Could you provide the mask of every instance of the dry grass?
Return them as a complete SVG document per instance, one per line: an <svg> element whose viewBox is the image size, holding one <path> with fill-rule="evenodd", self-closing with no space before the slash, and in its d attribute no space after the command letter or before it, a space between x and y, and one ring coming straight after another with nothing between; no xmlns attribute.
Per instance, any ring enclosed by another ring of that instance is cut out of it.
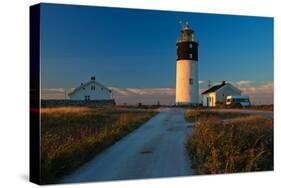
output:
<svg viewBox="0 0 281 188"><path fill-rule="evenodd" d="M58 107L56 108L43 108L39 111L43 114L51 114L60 113L58 114L67 113L83 113L88 112L93 110L93 108L85 107Z"/></svg>
<svg viewBox="0 0 281 188"><path fill-rule="evenodd" d="M274 109L274 105L255 105L257 106L252 106L245 108L247 109L256 110L269 111L273 111Z"/></svg>
<svg viewBox="0 0 281 188"><path fill-rule="evenodd" d="M217 104L216 107L210 107L213 109L242 109L257 110L268 111L272 111L274 110L274 106L273 104L265 105L254 105L246 107L242 107L238 105L231 105ZM186 107L186 109L190 110L194 110L194 109L198 110L202 110L211 109L208 107L199 106L195 107Z"/></svg>
<svg viewBox="0 0 281 188"><path fill-rule="evenodd" d="M65 175L92 158L104 149L135 129L153 116L157 112L147 111L131 111L113 107L109 108L63 107L65 108L47 108L41 110L41 167L42 183L44 184L56 182L61 176Z"/></svg>
<svg viewBox="0 0 281 188"><path fill-rule="evenodd" d="M192 122L196 121L201 117L214 117L224 119L228 119L237 118L246 117L250 115L248 114L243 114L235 112L217 112L208 110L204 110L200 109L202 110L187 110L184 115L186 121Z"/></svg>
<svg viewBox="0 0 281 188"><path fill-rule="evenodd" d="M202 113L202 111L196 110L189 110L185 112L184 116L187 121L192 122L197 121L200 116Z"/></svg>
<svg viewBox="0 0 281 188"><path fill-rule="evenodd" d="M241 172L258 171L273 170L273 121L259 116L248 116L237 118L236 116L235 121L224 121L221 115L214 116L202 115L198 119L198 123L194 128L191 136L187 141L187 148L191 156L193 164L199 174L209 174L226 173Z"/></svg>

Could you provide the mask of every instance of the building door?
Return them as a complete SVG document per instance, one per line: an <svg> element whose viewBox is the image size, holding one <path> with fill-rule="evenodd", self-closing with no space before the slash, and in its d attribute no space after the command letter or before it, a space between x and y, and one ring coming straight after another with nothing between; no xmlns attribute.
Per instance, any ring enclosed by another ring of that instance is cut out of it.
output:
<svg viewBox="0 0 281 188"><path fill-rule="evenodd" d="M214 101L215 103L214 98L213 96L212 96L208 98L210 99L209 105L210 107L214 107L215 105Z"/></svg>

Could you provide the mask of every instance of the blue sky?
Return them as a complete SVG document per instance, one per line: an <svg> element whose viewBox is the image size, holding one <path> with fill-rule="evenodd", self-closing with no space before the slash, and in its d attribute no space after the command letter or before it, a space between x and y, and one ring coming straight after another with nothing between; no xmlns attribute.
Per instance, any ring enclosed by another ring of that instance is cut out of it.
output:
<svg viewBox="0 0 281 188"><path fill-rule="evenodd" d="M243 81L249 81L254 85L266 84L273 81L273 18L192 13L164 11L139 10L81 6L57 5L53 4L42 4L41 28L42 76L42 88L72 88L89 79L91 75L95 75L99 81L109 86L119 88L175 88L176 48L175 43L181 28L178 21L187 19L194 30L199 43L199 79L203 81L212 80L214 83L221 80L236 82Z"/></svg>

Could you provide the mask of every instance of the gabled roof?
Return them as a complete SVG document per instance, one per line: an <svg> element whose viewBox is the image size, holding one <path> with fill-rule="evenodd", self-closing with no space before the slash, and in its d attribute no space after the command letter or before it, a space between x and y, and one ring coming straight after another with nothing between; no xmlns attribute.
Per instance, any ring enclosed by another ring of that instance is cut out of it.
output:
<svg viewBox="0 0 281 188"><path fill-rule="evenodd" d="M89 85L93 83L109 91L110 93L111 91L111 90L102 84L98 82L95 80L91 80L85 83L82 83L81 85L76 88L71 92L67 95L71 96L72 95L83 88L88 86Z"/></svg>
<svg viewBox="0 0 281 188"><path fill-rule="evenodd" d="M216 85L210 88L203 92L201 93L204 94L205 94L217 91L219 89L225 86L227 84L224 82L220 83L222 84Z"/></svg>

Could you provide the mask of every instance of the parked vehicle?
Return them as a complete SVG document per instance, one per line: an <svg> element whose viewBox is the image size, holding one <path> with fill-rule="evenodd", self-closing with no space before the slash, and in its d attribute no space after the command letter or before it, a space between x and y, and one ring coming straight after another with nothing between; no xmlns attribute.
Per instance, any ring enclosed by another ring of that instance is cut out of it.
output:
<svg viewBox="0 0 281 188"><path fill-rule="evenodd" d="M227 96L226 103L226 105L234 105L232 106L238 105L243 107L246 106L250 106L251 104L250 100L248 96Z"/></svg>

